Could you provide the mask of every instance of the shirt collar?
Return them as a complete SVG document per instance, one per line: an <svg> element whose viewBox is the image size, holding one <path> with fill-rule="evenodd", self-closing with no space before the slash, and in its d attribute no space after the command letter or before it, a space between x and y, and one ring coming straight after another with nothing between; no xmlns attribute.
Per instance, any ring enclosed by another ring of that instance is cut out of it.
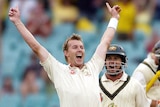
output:
<svg viewBox="0 0 160 107"><path fill-rule="evenodd" d="M85 65L81 68L83 69L79 69L78 67L72 67L70 66L72 65L68 64L69 69L75 69L73 70L78 69L82 71L87 68L86 64L83 64Z"/></svg>
<svg viewBox="0 0 160 107"><path fill-rule="evenodd" d="M83 69L79 69L78 67L71 67L70 64L68 66L70 70L68 70L74 74L78 72L80 72L87 76L90 76L91 75L91 71L90 73L88 69L87 68L86 64L85 63L83 67L81 68Z"/></svg>

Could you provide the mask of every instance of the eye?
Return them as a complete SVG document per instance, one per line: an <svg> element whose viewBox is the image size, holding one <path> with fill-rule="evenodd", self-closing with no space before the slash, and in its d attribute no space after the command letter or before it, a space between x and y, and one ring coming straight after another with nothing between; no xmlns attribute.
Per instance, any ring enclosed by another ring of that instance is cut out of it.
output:
<svg viewBox="0 0 160 107"><path fill-rule="evenodd" d="M74 45L73 44L72 49L76 49L77 47L78 46Z"/></svg>
<svg viewBox="0 0 160 107"><path fill-rule="evenodd" d="M106 60L111 60L111 57L109 56L107 56Z"/></svg>
<svg viewBox="0 0 160 107"><path fill-rule="evenodd" d="M84 46L80 46L81 49L84 49Z"/></svg>

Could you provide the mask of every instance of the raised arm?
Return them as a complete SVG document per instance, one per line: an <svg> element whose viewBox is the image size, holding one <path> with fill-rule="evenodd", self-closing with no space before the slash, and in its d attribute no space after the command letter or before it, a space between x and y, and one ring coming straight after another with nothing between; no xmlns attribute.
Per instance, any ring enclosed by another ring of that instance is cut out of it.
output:
<svg viewBox="0 0 160 107"><path fill-rule="evenodd" d="M22 22L20 18L20 12L18 8L19 7L14 7L16 8L10 8L8 15L9 15L9 19L11 20L18 30L25 41L29 46L32 50L37 56L42 63L46 58L47 58L49 53L48 52L43 46L41 46L31 33L29 31Z"/></svg>
<svg viewBox="0 0 160 107"><path fill-rule="evenodd" d="M104 59L105 59L105 56L108 48L111 42L114 37L116 31L117 23L118 25L119 14L121 10L121 8L117 5L116 5L111 8L109 4L107 2L106 4L107 8L110 14L111 14L111 18L109 22L108 26L103 35L101 39L100 43L97 48L96 51L97 54Z"/></svg>

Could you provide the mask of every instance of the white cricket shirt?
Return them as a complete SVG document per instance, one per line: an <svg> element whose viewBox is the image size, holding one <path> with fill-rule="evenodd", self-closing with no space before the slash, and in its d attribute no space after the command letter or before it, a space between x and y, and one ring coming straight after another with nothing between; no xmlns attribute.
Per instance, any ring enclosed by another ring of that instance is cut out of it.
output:
<svg viewBox="0 0 160 107"><path fill-rule="evenodd" d="M53 56L49 55L49 56L46 61L45 60L42 64L40 61L40 63L44 68L52 82L54 82L55 87L57 91L60 101L60 107L101 107L100 94L98 79L99 79L99 74L103 67L105 62L104 61L103 59L98 56L99 55L94 54L90 61L88 61L82 69L80 69L76 67L70 67L70 65L66 65L61 63L54 58Z"/></svg>
<svg viewBox="0 0 160 107"><path fill-rule="evenodd" d="M127 75L124 71L123 74L123 76L119 79L118 79L115 81L114 82L108 79L107 79L105 75L103 75L101 80L103 85L109 93L107 96L103 91L101 92L102 98L102 107L150 107L151 100L150 102L149 98L148 100L145 94L144 90L141 84L135 79L131 77L127 85L123 88L121 89L123 90L117 91L119 92L115 94L115 93L119 88L127 79ZM113 98L112 100L110 97L111 95Z"/></svg>
<svg viewBox="0 0 160 107"><path fill-rule="evenodd" d="M150 81L155 75L151 69L146 65L142 63L140 63L134 71L132 75L132 77L136 78L143 86L146 91L146 87L147 85ZM146 93L148 98L152 99L153 100L160 100L160 80L156 80L151 87L147 93ZM146 59L143 60L150 65L152 69L156 72L157 70L158 65L155 64L154 59L151 58L151 54L153 53L149 53Z"/></svg>

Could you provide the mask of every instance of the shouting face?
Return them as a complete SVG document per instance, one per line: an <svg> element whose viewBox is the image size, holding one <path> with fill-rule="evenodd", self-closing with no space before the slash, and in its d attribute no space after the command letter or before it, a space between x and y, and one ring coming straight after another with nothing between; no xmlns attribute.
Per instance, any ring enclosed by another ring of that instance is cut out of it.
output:
<svg viewBox="0 0 160 107"><path fill-rule="evenodd" d="M84 55L85 51L84 46L82 42L83 41L77 40L72 40L68 41L68 50L65 50L64 53L67 58L68 62L71 66L73 66L77 67L82 68L84 63Z"/></svg>

